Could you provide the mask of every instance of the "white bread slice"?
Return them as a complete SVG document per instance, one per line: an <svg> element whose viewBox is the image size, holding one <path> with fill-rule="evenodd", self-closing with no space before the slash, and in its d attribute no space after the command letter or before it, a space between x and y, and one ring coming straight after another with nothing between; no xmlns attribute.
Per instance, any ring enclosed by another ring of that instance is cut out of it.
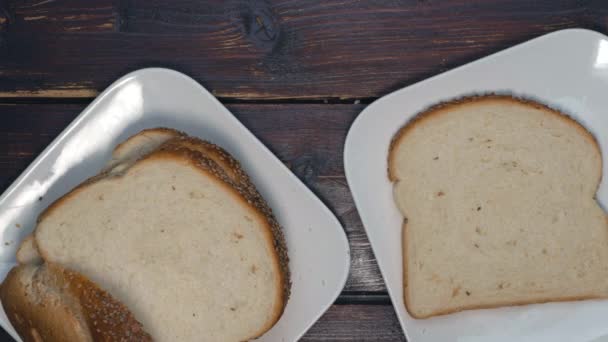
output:
<svg viewBox="0 0 608 342"><path fill-rule="evenodd" d="M115 147L110 160L101 172L103 174L108 174L113 172L118 174L126 169L142 157L153 151L158 147L169 139L181 136L185 136L185 134L176 130L162 127L158 127L144 130L130 137ZM41 263L41 258L39 254L32 233L21 242L17 252L17 261L22 264L27 263Z"/></svg>
<svg viewBox="0 0 608 342"><path fill-rule="evenodd" d="M110 160L102 172L106 172L117 166L119 164L132 163L153 151L169 139L184 135L184 133L169 128L157 127L159 128L146 129L130 137L115 147Z"/></svg>
<svg viewBox="0 0 608 342"><path fill-rule="evenodd" d="M24 342L97 341L151 341L150 337L142 328L125 306L121 304L86 278L76 273L51 264L46 263L41 265L28 264L21 265L11 270L0 288L0 298L10 321Z"/></svg>
<svg viewBox="0 0 608 342"><path fill-rule="evenodd" d="M241 341L259 336L274 324L282 312L288 295L289 286L286 255L278 226L272 217L258 208L268 207L256 202L243 187L233 182L217 164L199 152L181 146L175 141L168 141L119 173L108 172L89 180L55 203L41 216L35 234L38 248L44 259L73 269L89 277L127 305L155 339L188 341L205 340Z"/></svg>
<svg viewBox="0 0 608 342"><path fill-rule="evenodd" d="M227 152L218 146L203 140L190 137L179 131L169 128L159 127L144 130L130 137L115 148L111 159L102 170L101 174L120 174L138 160L151 152L170 139L181 137L173 143L201 153L212 160L221 167L228 177L248 191L251 197L255 199L254 203L261 205L260 209L272 215L271 211L253 185L251 181L238 162ZM17 259L19 263L41 262L32 234L23 240L17 252ZM282 238L282 234L278 234L277 238ZM279 245L285 245L282 240Z"/></svg>
<svg viewBox="0 0 608 342"><path fill-rule="evenodd" d="M468 309L546 302L608 297L608 228L607 217L594 198L602 174L602 161L599 147L593 136L575 121L541 104L503 96L483 96L463 99L433 107L402 128L395 136L389 152L389 177L394 183L394 195L397 206L406 218L403 225L404 296L407 309L413 317L422 318Z"/></svg>
<svg viewBox="0 0 608 342"><path fill-rule="evenodd" d="M19 247L17 251L16 257L19 264L39 264L43 262L38 252L35 241L34 237L31 233L23 240Z"/></svg>

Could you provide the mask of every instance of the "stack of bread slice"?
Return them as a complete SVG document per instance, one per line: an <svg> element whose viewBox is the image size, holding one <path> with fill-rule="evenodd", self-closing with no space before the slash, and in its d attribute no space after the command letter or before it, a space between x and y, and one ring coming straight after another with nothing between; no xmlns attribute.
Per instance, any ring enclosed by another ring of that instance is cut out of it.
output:
<svg viewBox="0 0 608 342"><path fill-rule="evenodd" d="M18 252L19 265L9 274L0 291L2 301L9 318L22 337L37 334L44 340L65 340L47 334L44 324L63 329L84 330L84 335L92 336L98 328L85 319L79 324L53 322L51 313L43 313L38 299L19 297L19 291L27 291L41 277L31 277L29 273L68 274L68 282L95 284L124 309L128 309L155 341L244 341L260 336L275 324L284 310L290 289L287 252L281 230L270 209L237 161L220 147L171 129L157 128L143 131L120 144L113 153L111 160L102 172L86 181L55 202L40 215L34 234L25 239ZM87 314L86 304L77 296L66 299L78 315Z"/></svg>

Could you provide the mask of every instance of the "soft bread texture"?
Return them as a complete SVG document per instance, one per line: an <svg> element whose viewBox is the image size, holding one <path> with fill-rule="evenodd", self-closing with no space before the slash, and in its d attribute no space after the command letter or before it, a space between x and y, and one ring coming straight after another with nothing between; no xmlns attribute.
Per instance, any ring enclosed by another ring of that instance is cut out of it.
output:
<svg viewBox="0 0 608 342"><path fill-rule="evenodd" d="M173 129L161 127L157 128L146 129L130 137L121 143L113 150L111 158L106 165L100 174L93 178L98 178L121 173L142 157L153 151L169 139L181 136L185 136L185 134ZM37 249L33 234L29 234L21 243L17 252L17 261L22 264L27 263L40 263L42 260Z"/></svg>
<svg viewBox="0 0 608 342"><path fill-rule="evenodd" d="M31 233L30 235L25 238L20 245L17 251L16 257L19 264L39 264L43 262L38 252L34 237Z"/></svg>
<svg viewBox="0 0 608 342"><path fill-rule="evenodd" d="M45 263L41 265L29 264L21 265L11 270L0 288L0 298L10 321L24 342L61 341L151 341L150 336L145 332L126 307L117 301L91 281L81 275L52 264Z"/></svg>
<svg viewBox="0 0 608 342"><path fill-rule="evenodd" d="M146 129L132 136L117 146L112 153L111 159L107 164L105 170L108 171L120 164L130 164L153 151L169 139L179 136L183 136L185 134L173 129L159 127L159 128Z"/></svg>
<svg viewBox="0 0 608 342"><path fill-rule="evenodd" d="M172 139L170 146L186 148L193 151L198 152L211 159L220 167L231 180L247 192L249 198L256 207L265 214L272 227L275 247L280 256L282 271L286 280L285 291L285 297L289 297L290 286L289 279L288 257L283 234L272 212L240 165L241 164L222 148L206 141L188 136L182 132L173 129L160 127L156 128L146 129L130 137L116 147L112 154L112 158L107 164L99 177L104 177L110 175L119 175L141 158L153 151L168 140ZM37 250L33 236L31 235L22 241L17 254L17 259L19 263L32 262L40 262L41 258Z"/></svg>
<svg viewBox="0 0 608 342"><path fill-rule="evenodd" d="M213 145L170 130L160 138L153 132L153 139L130 139L119 147L114 162L101 174L87 181L53 204L40 218L35 233L35 243L44 260L59 264L84 274L128 306L154 339L161 341L177 340L184 341L214 340L241 341L258 337L271 327L280 317L289 294L289 276L284 241L276 220L247 177L241 182L237 176L244 173L238 164L225 157L211 158L208 149ZM146 140L158 145L151 149L144 145Z"/></svg>
<svg viewBox="0 0 608 342"><path fill-rule="evenodd" d="M602 161L599 147L593 136L575 121L544 105L505 96L471 97L437 106L419 115L396 134L389 150L389 177L394 183L394 199L404 216L403 233L404 296L406 306L412 317L423 318L468 309L558 301L608 297L608 228L607 217L594 198L602 174Z"/></svg>

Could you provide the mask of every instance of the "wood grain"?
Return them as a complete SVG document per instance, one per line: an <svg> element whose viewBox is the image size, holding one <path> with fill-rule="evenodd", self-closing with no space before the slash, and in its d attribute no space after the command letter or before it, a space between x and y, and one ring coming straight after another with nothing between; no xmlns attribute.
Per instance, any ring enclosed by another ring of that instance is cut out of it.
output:
<svg viewBox="0 0 608 342"><path fill-rule="evenodd" d="M311 342L317 341L405 341L404 337L398 322L392 306L386 305L333 305L322 317L307 333L301 341Z"/></svg>
<svg viewBox="0 0 608 342"><path fill-rule="evenodd" d="M256 104L229 104L228 108L302 180L311 188L336 215L346 230L351 246L352 261L350 275L345 291L350 292L384 292L385 288L368 241L344 177L342 153L345 136L352 121L365 106L340 104L331 105L285 104L264 105ZM4 190L25 168L85 107L84 104L0 104L0 119L3 123L0 127L0 185Z"/></svg>
<svg viewBox="0 0 608 342"><path fill-rule="evenodd" d="M327 99L372 98L540 35L560 29L579 27L608 32L608 2L572 0L466 0L304 1L255 0L203 1L193 0L165 1L131 0L113 1L110 9L103 1L80 2L75 11L85 14L77 19L67 19L75 15L58 4L77 1L53 1L29 8L19 5L19 0L5 1L0 19L0 97L90 97L127 72L146 66L170 67L189 74L220 97L244 99ZM24 20L36 16L45 16L39 20ZM36 13L36 7L44 8L44 13Z"/></svg>
<svg viewBox="0 0 608 342"><path fill-rule="evenodd" d="M117 29L119 22L119 15L114 0L97 0L93 1L71 0L54 1L42 0L18 0L20 1L9 1L7 9L10 14L10 24L13 31L45 33L54 32L110 32Z"/></svg>

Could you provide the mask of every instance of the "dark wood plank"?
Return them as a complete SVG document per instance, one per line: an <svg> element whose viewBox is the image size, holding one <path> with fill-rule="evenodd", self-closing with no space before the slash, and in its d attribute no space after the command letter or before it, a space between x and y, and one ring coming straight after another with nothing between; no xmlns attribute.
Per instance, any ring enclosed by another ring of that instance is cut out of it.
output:
<svg viewBox="0 0 608 342"><path fill-rule="evenodd" d="M119 16L115 0L97 0L93 1L71 0L54 1L42 0L20 0L9 2L8 11L11 14L10 19L11 30L20 31L33 31L41 33L56 32L111 32L117 30L119 22Z"/></svg>
<svg viewBox="0 0 608 342"><path fill-rule="evenodd" d="M173 1L121 0L99 17L90 14L95 2L82 2L76 10L86 15L79 21L77 33L62 29L40 31L36 29L37 20L24 20L27 13L16 11L18 0L10 0L0 12L0 96L91 97L124 73L146 66L170 67L189 74L221 97L248 99L307 98L366 98L375 97L545 33L565 28L582 27L608 33L608 2L583 0L440 0L328 1L246 0L212 1L186 0ZM57 18L56 28L70 28L62 3L73 3L65 0L48 7L45 17ZM99 32L98 27L110 22L119 32ZM119 16L118 21L107 21L107 15L116 12Z"/></svg>
<svg viewBox="0 0 608 342"><path fill-rule="evenodd" d="M345 291L350 292L384 292L385 288L368 241L344 177L342 153L345 136L352 121L365 106L340 104L331 105L285 104L264 105L256 104L232 104L227 107L285 163L301 179L325 202L341 221L348 235L351 246L352 262L350 276ZM75 118L86 105L82 104L0 104L0 186L4 190L50 142Z"/></svg>
<svg viewBox="0 0 608 342"><path fill-rule="evenodd" d="M398 322L392 306L388 305L334 305L323 316L307 333L301 341L405 341L405 338Z"/></svg>

